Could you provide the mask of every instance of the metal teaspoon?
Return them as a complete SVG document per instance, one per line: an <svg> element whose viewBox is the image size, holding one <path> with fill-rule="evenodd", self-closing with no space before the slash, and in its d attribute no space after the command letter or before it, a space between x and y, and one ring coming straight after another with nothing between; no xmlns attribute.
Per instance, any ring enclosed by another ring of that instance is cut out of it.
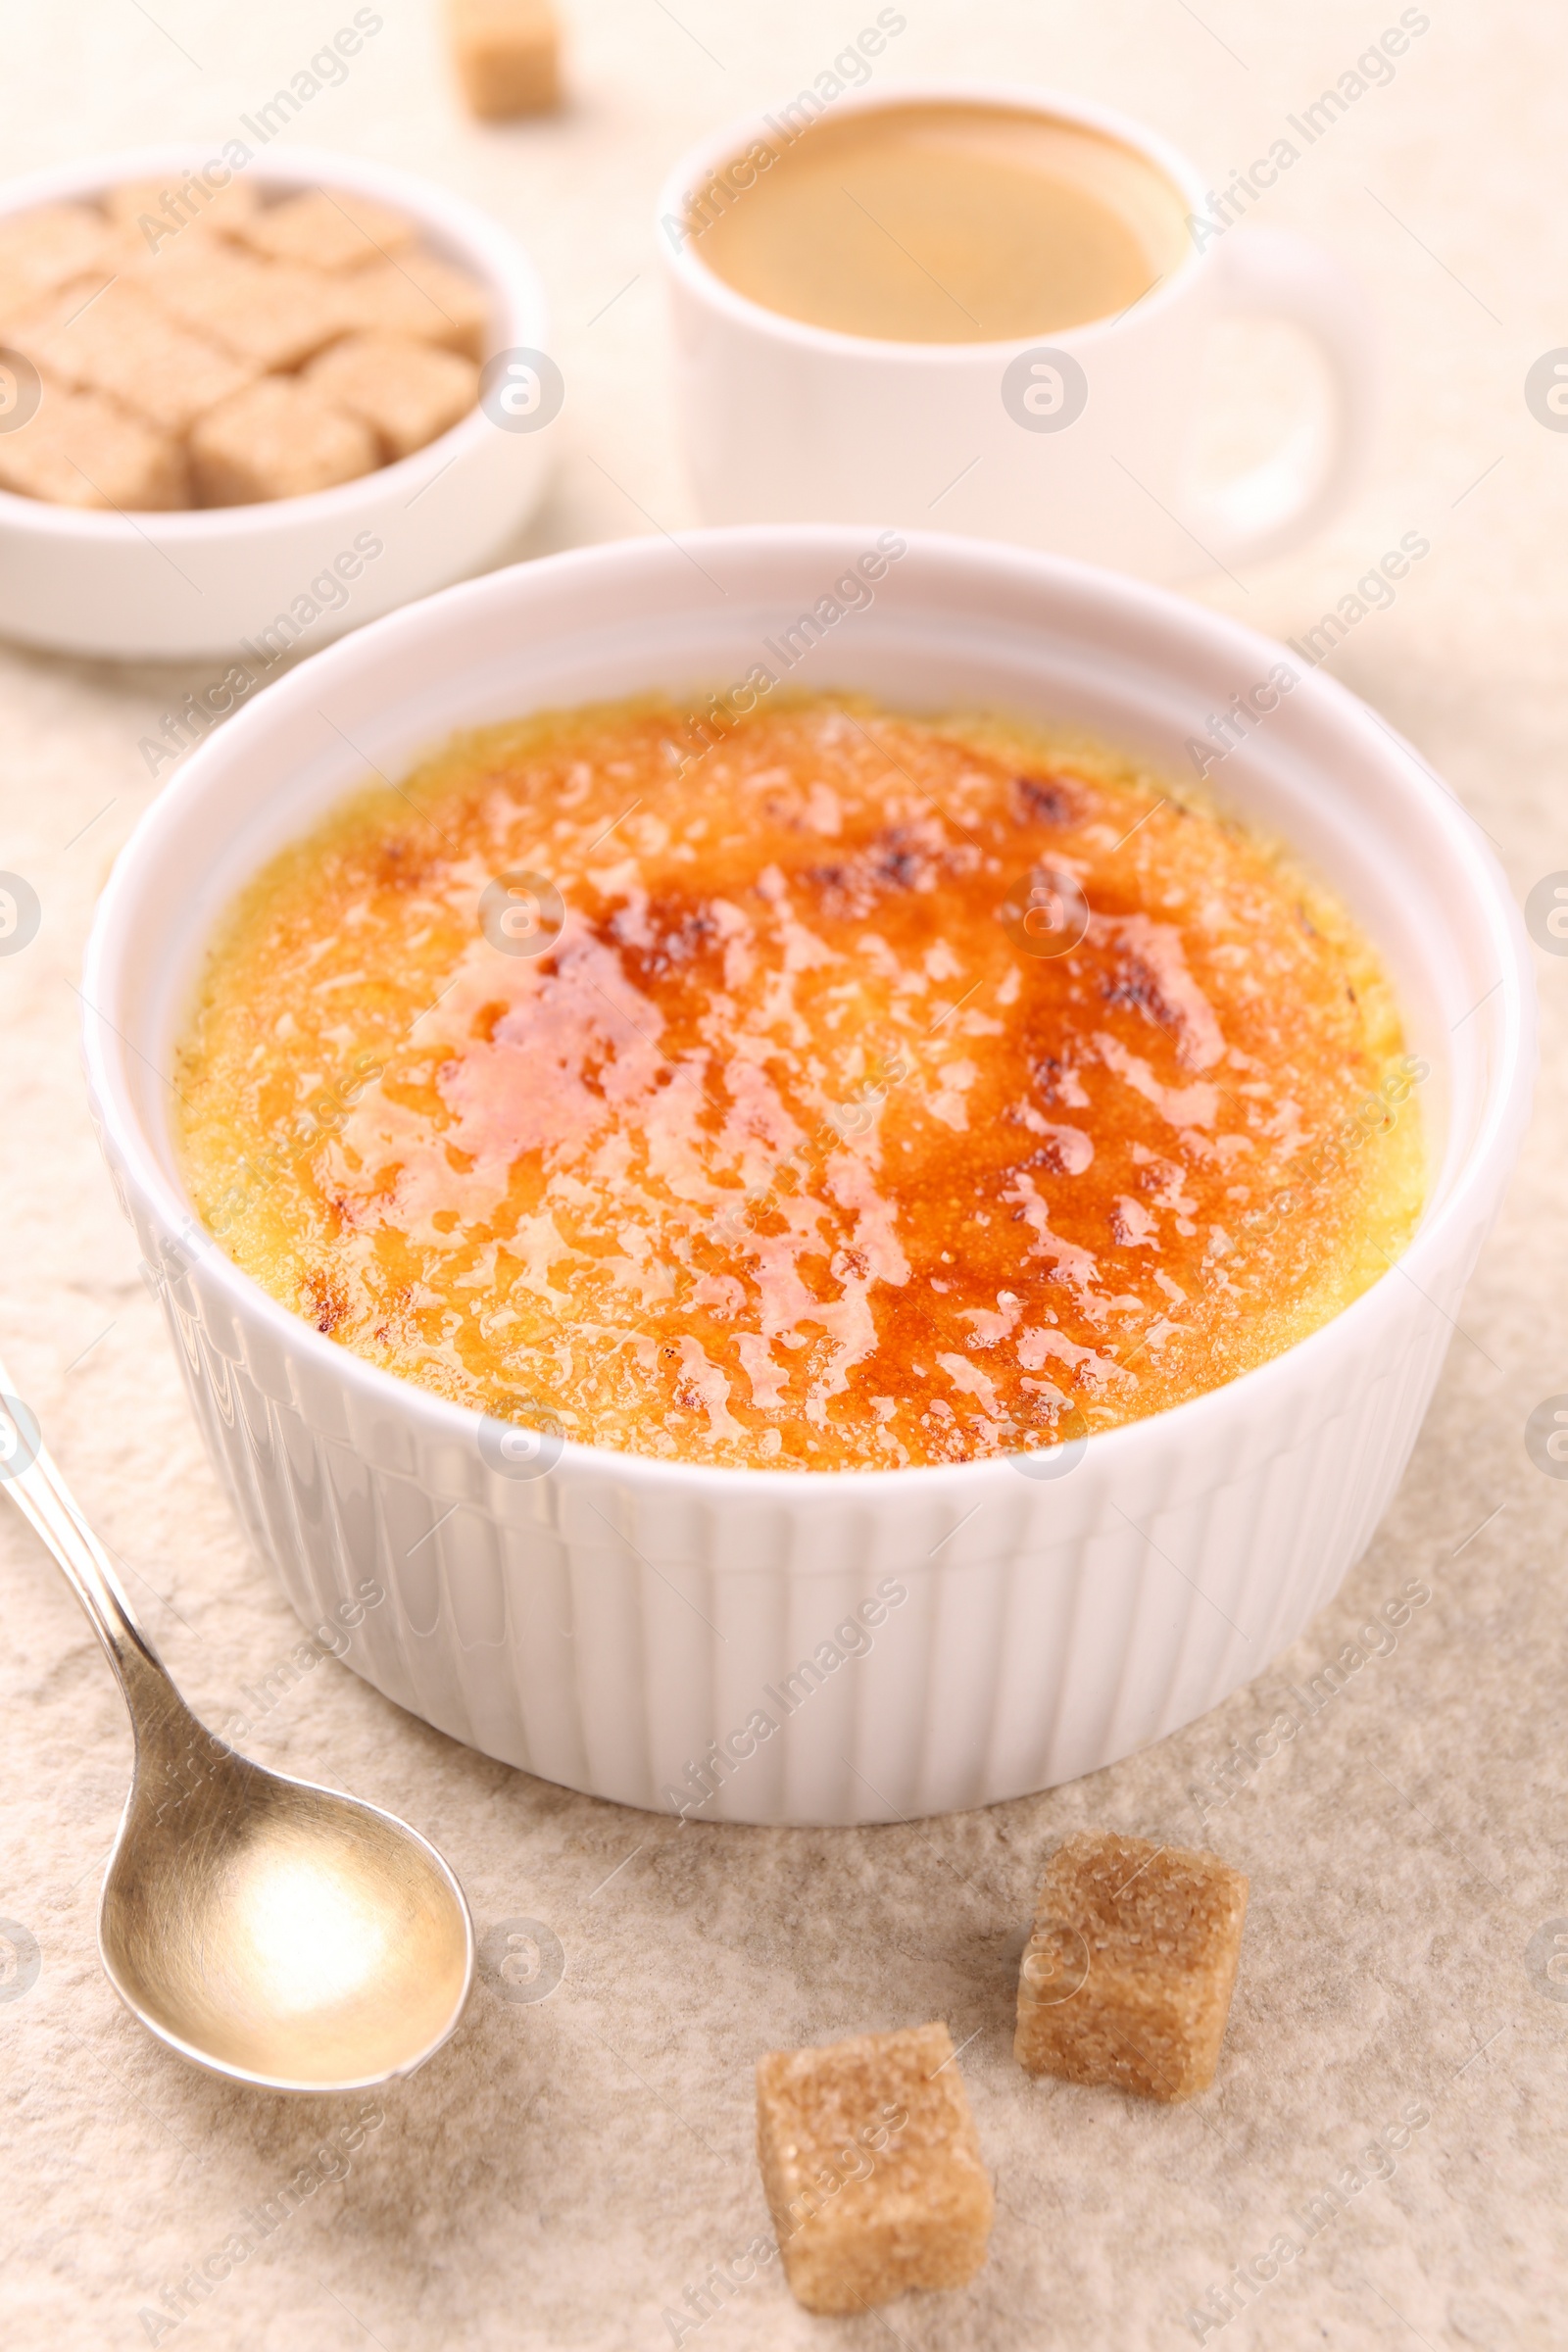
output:
<svg viewBox="0 0 1568 2352"><path fill-rule="evenodd" d="M0 1481L56 1559L109 1654L131 1717L135 1744L131 1787L103 1885L98 1925L100 1954L111 1984L133 2014L167 2045L217 2074L273 2089L338 2091L367 2086L415 2070L452 2034L469 1993L474 1963L474 1935L466 1899L448 1864L417 1833L382 1809L255 1765L209 1732L184 1703L0 1363Z"/></svg>

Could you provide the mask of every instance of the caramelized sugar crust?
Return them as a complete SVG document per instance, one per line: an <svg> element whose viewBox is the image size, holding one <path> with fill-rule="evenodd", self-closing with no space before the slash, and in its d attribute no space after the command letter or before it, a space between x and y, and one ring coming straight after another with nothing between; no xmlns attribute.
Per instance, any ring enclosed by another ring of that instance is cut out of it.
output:
<svg viewBox="0 0 1568 2352"><path fill-rule="evenodd" d="M1088 746L1056 747L990 718L922 721L847 700L774 701L703 745L687 714L662 701L591 708L460 738L397 788L362 792L252 884L220 936L181 1055L182 1161L198 1213L243 1268L333 1341L450 1398L604 1446L718 1464L825 1469L932 1464L1040 1448L1174 1405L1257 1364L1322 1324L1389 1268L1418 1216L1424 1171L1410 1057L1388 985L1346 916L1265 845L1178 789Z"/></svg>

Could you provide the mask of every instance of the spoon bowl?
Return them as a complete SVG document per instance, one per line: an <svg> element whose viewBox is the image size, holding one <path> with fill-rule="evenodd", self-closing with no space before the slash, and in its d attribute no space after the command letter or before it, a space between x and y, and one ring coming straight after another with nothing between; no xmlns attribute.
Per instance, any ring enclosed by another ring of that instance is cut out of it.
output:
<svg viewBox="0 0 1568 2352"><path fill-rule="evenodd" d="M201 1757L200 1779L167 1770L168 1757L143 1750L103 1888L97 1934L105 1970L122 2000L158 2036L187 2057L238 2079L282 2089L346 2090L413 2071L448 2037L466 1997L472 1967L472 1937L462 1890L438 1853L407 1825L368 1803L265 1769L220 1745L188 1714L189 1737L177 1752Z"/></svg>
<svg viewBox="0 0 1568 2352"><path fill-rule="evenodd" d="M471 1987L475 1945L468 1908L452 1869L418 1833L379 1807L258 1766L205 1728L188 1708L139 1624L110 1563L44 1449L33 1417L14 1395L0 1365L0 1481L64 1569L116 1669L136 1736L132 1785L102 1888L98 1939L105 1971L122 2001L157 2037L188 2059L227 2078L273 2089L323 2092L363 2088L414 2071L454 2033Z"/></svg>

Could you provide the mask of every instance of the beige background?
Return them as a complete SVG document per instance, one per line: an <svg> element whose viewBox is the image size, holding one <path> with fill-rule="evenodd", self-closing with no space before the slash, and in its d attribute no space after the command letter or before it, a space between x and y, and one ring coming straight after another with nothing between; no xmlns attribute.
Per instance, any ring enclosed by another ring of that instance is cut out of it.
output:
<svg viewBox="0 0 1568 2352"><path fill-rule="evenodd" d="M1533 1936L1568 1912L1563 1616L1568 1497L1524 1453L1526 1413L1567 1384L1561 1168L1568 963L1539 956L1546 1032L1543 1112L1401 1494L1344 1594L1277 1667L1186 1734L1087 1783L972 1817L853 1835L677 1826L562 1793L456 1747L323 1662L257 1722L255 1752L405 1811L447 1849L484 1928L521 1915L548 1922L566 1951L566 1978L544 2003L509 2003L481 1984L456 2042L385 2107L354 2157L163 2342L217 2347L667 2346L662 2311L765 2225L752 2150L752 2065L760 2049L943 2015L958 2041L1000 2204L991 2264L971 2289L849 2323L808 2321L769 2271L685 2341L712 2352L808 2345L1180 2347L1188 2306L1269 2243L1412 2103L1428 2114L1391 2178L1367 2185L1212 2343L1258 2348L1561 2345L1567 2003ZM1311 229L1361 270L1386 319L1391 412L1375 475L1353 512L1299 559L1199 594L1280 635L1299 631L1408 529L1433 542L1392 608L1361 622L1332 666L1417 741L1493 835L1518 892L1568 861L1565 508L1568 442L1534 421L1521 395L1528 364L1568 337L1560 29L1530 0L1431 6L1431 30L1283 180L1259 217ZM0 864L32 880L45 908L37 940L0 966L0 1324L6 1355L193 1700L221 1723L301 1638L265 1571L246 1556L208 1468L90 1134L76 1060L74 981L95 889L151 792L137 739L205 670L103 667L0 649ZM127 2347L150 2340L137 2314L286 2182L357 2102L300 2104L220 2087L157 2048L116 2005L93 1952L94 1902L129 1764L122 1709L85 1625L29 1535L0 1515L0 1910L42 1945L38 1982L0 2005L0 2314L16 2346ZM672 450L650 201L673 153L726 115L792 95L875 13L871 0L574 0L571 110L550 124L475 132L457 110L428 7L384 0L385 28L297 126L316 141L412 164L489 205L539 258L570 392L562 473L526 553L690 520ZM1040 1859L1064 1828L1091 1822L1212 1842L1253 1880L1242 1976L1217 2089L1173 2112L1021 2077L1009 2059L1011 1977ZM1399 13L1393 0L913 0L883 70L1052 80L1142 113L1218 173L1250 161ZM54 11L7 0L0 155L16 170L143 138L223 135L352 14L347 1L83 0ZM1190 1794L1408 1579L1432 1592L1397 1639L1206 1824ZM1268 336L1220 355L1216 441L1255 447L1301 372Z"/></svg>

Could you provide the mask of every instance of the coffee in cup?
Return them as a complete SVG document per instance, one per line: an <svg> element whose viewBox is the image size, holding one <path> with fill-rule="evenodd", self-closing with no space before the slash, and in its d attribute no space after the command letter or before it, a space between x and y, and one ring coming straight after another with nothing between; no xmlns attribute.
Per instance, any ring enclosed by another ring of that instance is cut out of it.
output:
<svg viewBox="0 0 1568 2352"><path fill-rule="evenodd" d="M929 101L859 111L814 122L759 170L737 157L692 197L686 220L702 262L736 291L768 311L840 333L917 343L999 342L1045 336L1122 313L1177 269L1190 250L1182 198L1146 156L1093 128L1027 110Z"/></svg>
<svg viewBox="0 0 1568 2352"><path fill-rule="evenodd" d="M1188 227L1209 205L1198 168L1148 127L1061 93L961 84L869 91L727 126L676 164L658 206L673 307L676 410L697 513L706 523L860 521L1010 540L1172 581L1205 569L1242 570L1294 547L1345 501L1365 464L1373 408L1365 307L1347 271L1304 238L1248 220L1198 240ZM1195 468L1216 328L1250 317L1300 326L1327 360L1332 399L1318 422L1290 424L1264 461L1216 484Z"/></svg>

